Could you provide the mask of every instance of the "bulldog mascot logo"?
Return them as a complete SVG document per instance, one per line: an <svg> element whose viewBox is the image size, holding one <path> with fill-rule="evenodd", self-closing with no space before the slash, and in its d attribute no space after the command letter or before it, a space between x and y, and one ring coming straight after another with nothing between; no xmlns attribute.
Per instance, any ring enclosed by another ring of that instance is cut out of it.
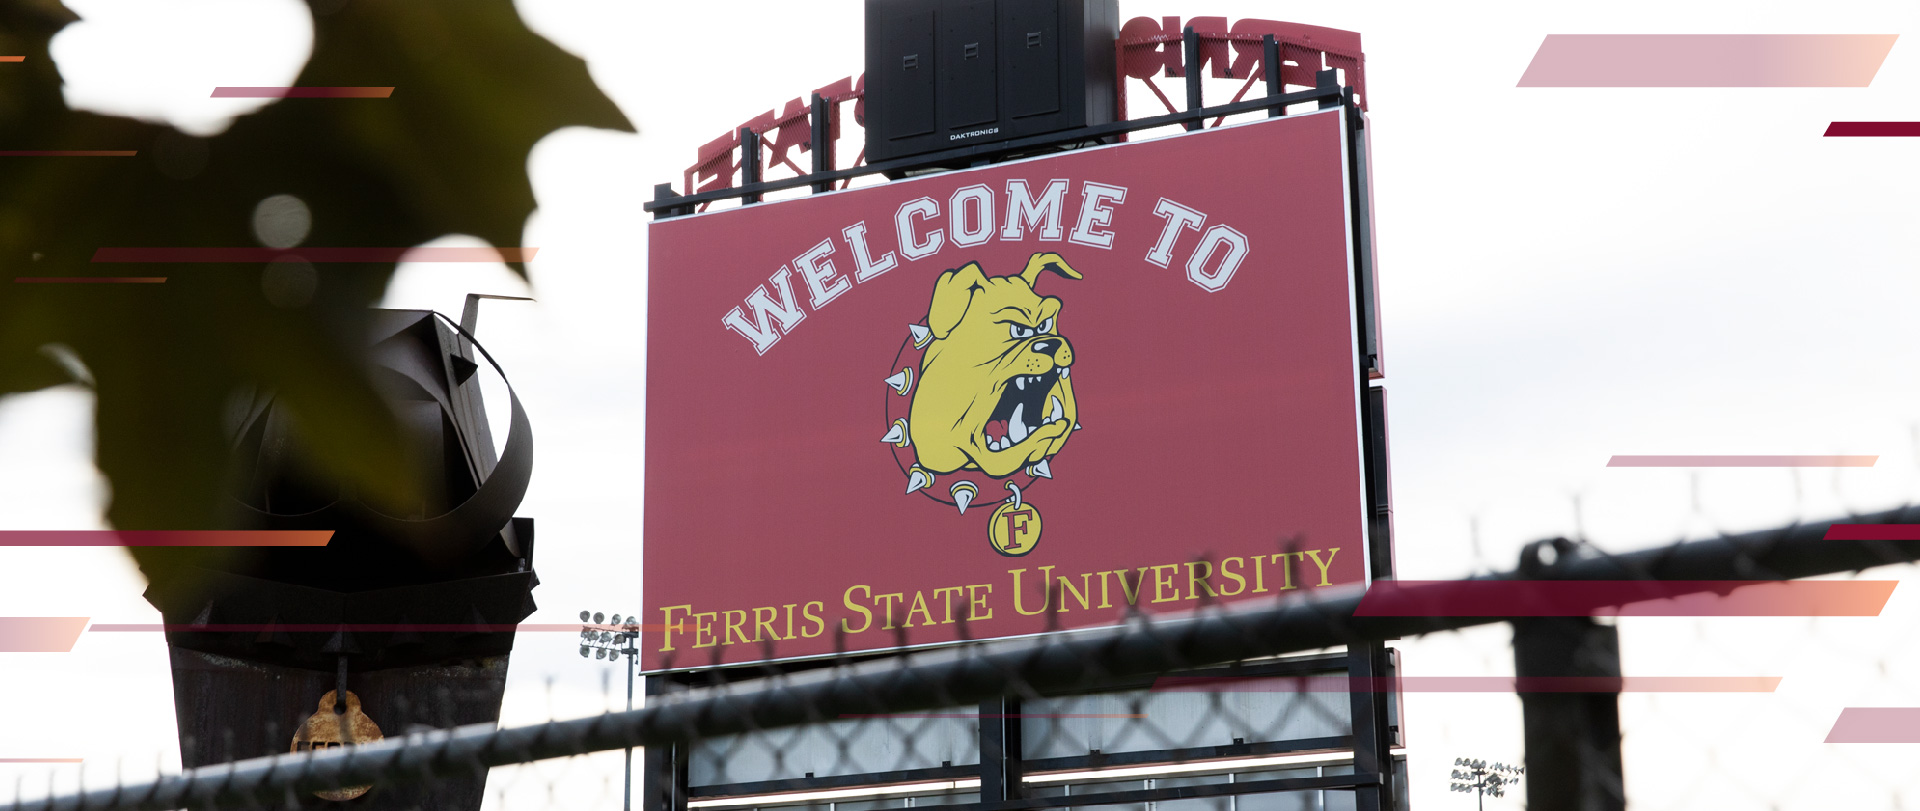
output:
<svg viewBox="0 0 1920 811"><path fill-rule="evenodd" d="M1018 556L1032 551L1040 537L1040 512L1022 495L1037 479L1052 478L1050 462L1079 427L1071 376L1075 351L1058 327L1061 299L1036 293L1035 284L1046 270L1071 280L1083 277L1056 253L1036 253L1018 275L988 277L976 262L945 272L937 279L925 319L911 326L887 380L889 429L884 437L907 479L907 490L956 507L963 516L971 504L997 503L988 527L990 541L1000 554Z"/></svg>

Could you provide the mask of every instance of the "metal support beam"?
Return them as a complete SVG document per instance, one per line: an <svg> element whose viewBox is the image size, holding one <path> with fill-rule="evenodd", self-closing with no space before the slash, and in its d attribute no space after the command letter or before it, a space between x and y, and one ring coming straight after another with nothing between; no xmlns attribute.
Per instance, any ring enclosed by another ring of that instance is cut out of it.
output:
<svg viewBox="0 0 1920 811"><path fill-rule="evenodd" d="M1387 693L1354 689L1350 694L1355 775L1377 775L1377 783L1355 787L1356 811L1393 811L1396 807L1393 795L1391 736L1387 719ZM1348 649L1348 674L1351 684L1377 685L1388 672L1384 646L1375 641L1351 644Z"/></svg>
<svg viewBox="0 0 1920 811"><path fill-rule="evenodd" d="M1604 626L1587 617L1524 618L1513 622L1515 662L1524 716L1527 807L1557 811L1621 811L1625 808L1620 740L1617 681L1613 692L1528 692L1526 680L1541 677L1620 677L1618 632L1613 626Z"/></svg>
<svg viewBox="0 0 1920 811"><path fill-rule="evenodd" d="M1262 63L1267 96L1280 96L1284 90L1282 78L1280 48L1274 35L1268 34L1263 36L1263 56ZM1269 110L1268 117L1280 117L1285 115L1285 107L1276 107Z"/></svg>
<svg viewBox="0 0 1920 811"><path fill-rule="evenodd" d="M749 127L741 127L738 132L740 155L741 186L745 188L754 186L762 181L761 155L761 136ZM743 204L759 203L762 199L762 195L756 192L741 195Z"/></svg>
<svg viewBox="0 0 1920 811"><path fill-rule="evenodd" d="M1338 106L1343 103L1343 99L1339 96L1339 88L1336 70L1332 69L1316 71L1316 91L1329 92L1335 94L1329 97L1322 97L1319 103L1318 109L1327 109Z"/></svg>
<svg viewBox="0 0 1920 811"><path fill-rule="evenodd" d="M654 203L661 203L681 197L681 195L674 191L670 183L655 184L654 191ZM665 207L653 208L655 220L691 213L691 208Z"/></svg>
<svg viewBox="0 0 1920 811"><path fill-rule="evenodd" d="M1186 89L1186 108L1189 113L1202 109L1202 81L1200 48L1198 35L1192 26L1188 26L1184 29L1183 40L1183 67ZM1202 119L1196 118L1185 123L1185 128L1190 131L1201 129L1205 125Z"/></svg>
<svg viewBox="0 0 1920 811"><path fill-rule="evenodd" d="M980 799L982 803L1006 802L1021 799L1024 779L1020 710L1021 704L1019 697L1003 697L981 701L979 731Z"/></svg>
<svg viewBox="0 0 1920 811"><path fill-rule="evenodd" d="M821 176L834 170L835 157L834 129L831 118L834 106L817 93L811 96L810 127L811 174ZM820 180L811 184L812 192L817 193L831 190L834 184L829 180Z"/></svg>

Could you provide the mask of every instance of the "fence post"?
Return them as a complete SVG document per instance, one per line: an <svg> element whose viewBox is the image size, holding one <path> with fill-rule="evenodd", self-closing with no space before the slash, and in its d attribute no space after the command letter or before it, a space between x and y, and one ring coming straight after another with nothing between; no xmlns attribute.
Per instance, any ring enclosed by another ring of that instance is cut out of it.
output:
<svg viewBox="0 0 1920 811"><path fill-rule="evenodd" d="M1618 703L1620 673L1618 631L1586 617L1535 617L1513 621L1515 665L1524 718L1527 807L1555 811L1621 811L1625 808ZM1578 677L1611 680L1595 685L1595 692L1529 692L1528 679Z"/></svg>

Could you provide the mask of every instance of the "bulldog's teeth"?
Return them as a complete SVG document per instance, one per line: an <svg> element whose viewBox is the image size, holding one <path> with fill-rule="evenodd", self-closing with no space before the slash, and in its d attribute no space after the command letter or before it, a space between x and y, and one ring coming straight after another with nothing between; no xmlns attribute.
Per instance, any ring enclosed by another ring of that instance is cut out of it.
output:
<svg viewBox="0 0 1920 811"><path fill-rule="evenodd" d="M1024 403L1019 403L1016 407L1009 420L1010 439L1015 443L1021 442L1027 437L1029 430L1023 418Z"/></svg>
<svg viewBox="0 0 1920 811"><path fill-rule="evenodd" d="M1015 378L1015 384L1017 389L1024 391L1027 380L1025 376L1019 376Z"/></svg>
<svg viewBox="0 0 1920 811"><path fill-rule="evenodd" d="M1030 466L1030 474L1038 478L1052 478L1048 459L1043 459L1038 462Z"/></svg>
<svg viewBox="0 0 1920 811"><path fill-rule="evenodd" d="M1076 422L1072 428L1076 431L1081 430L1081 425Z"/></svg>
<svg viewBox="0 0 1920 811"><path fill-rule="evenodd" d="M905 448L909 443L907 423L904 419L897 418L881 441Z"/></svg>
<svg viewBox="0 0 1920 811"><path fill-rule="evenodd" d="M1064 418L1064 410L1061 400L1056 396L1050 396L1051 405L1051 409L1047 419L1050 422L1062 419Z"/></svg>
<svg viewBox="0 0 1920 811"><path fill-rule="evenodd" d="M1070 367L1062 367L1059 371L1059 375L1062 379L1069 378L1071 369Z"/></svg>
<svg viewBox="0 0 1920 811"><path fill-rule="evenodd" d="M930 342L932 335L930 327L924 325L912 324L909 327L912 337L913 343L916 348L923 348Z"/></svg>
<svg viewBox="0 0 1920 811"><path fill-rule="evenodd" d="M933 483L933 477L925 471L917 467L912 469L909 480L908 487L905 492L909 494L929 486Z"/></svg>
<svg viewBox="0 0 1920 811"><path fill-rule="evenodd" d="M912 384L912 373L910 367L902 370L885 379L886 384L895 390L897 394L903 395L907 394Z"/></svg>

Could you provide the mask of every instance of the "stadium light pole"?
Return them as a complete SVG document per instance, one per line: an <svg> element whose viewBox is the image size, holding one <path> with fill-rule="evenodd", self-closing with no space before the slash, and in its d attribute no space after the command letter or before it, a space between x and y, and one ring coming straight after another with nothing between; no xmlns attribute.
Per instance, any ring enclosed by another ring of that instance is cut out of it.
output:
<svg viewBox="0 0 1920 811"><path fill-rule="evenodd" d="M579 615L583 624L579 654L585 659L591 650L594 659L611 661L622 655L626 657L627 670L626 687L627 693L626 710L633 710L633 683L638 651L637 640L639 629L636 617L617 614L607 617L601 613L582 610ZM632 779L632 747L625 749L625 788L623 794L623 811L631 811Z"/></svg>
<svg viewBox="0 0 1920 811"><path fill-rule="evenodd" d="M1479 808L1484 811L1484 798L1490 794L1496 798L1505 797L1506 788L1518 782L1525 770L1524 766L1512 766L1497 762L1490 764L1482 759L1456 758L1450 777L1452 792L1475 792L1478 796Z"/></svg>

